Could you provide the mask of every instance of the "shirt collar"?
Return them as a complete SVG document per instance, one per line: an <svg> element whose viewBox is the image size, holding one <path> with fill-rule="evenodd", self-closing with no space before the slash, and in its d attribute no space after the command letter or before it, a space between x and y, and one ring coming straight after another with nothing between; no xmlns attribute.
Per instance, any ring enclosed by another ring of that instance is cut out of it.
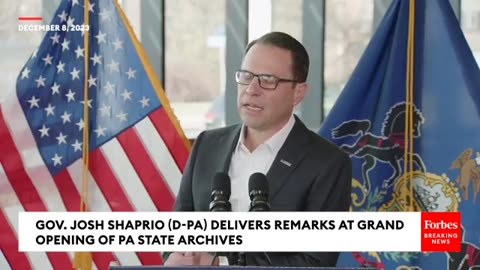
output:
<svg viewBox="0 0 480 270"><path fill-rule="evenodd" d="M278 131L270 138L265 142L263 144L259 145L259 147L262 145L266 145L268 149L269 149L271 153L278 153L278 152L286 140L295 123L295 118L292 114L287 123ZM245 125L242 125L242 126L239 138L237 144L234 151L238 151L242 146L246 149L244 145L245 135Z"/></svg>

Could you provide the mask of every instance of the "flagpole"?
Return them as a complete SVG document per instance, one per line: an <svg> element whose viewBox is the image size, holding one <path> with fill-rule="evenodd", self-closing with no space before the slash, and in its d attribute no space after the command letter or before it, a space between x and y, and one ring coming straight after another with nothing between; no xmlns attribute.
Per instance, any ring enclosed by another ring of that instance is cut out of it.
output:
<svg viewBox="0 0 480 270"><path fill-rule="evenodd" d="M84 63L84 117L82 157L82 187L80 199L80 212L88 211L88 200L89 178L89 105L88 81L89 71L89 31L84 31L84 48L85 52ZM75 252L73 266L74 268L82 270L92 270L92 254L89 252ZM89 0L84 0L84 24L89 26Z"/></svg>
<svg viewBox="0 0 480 270"><path fill-rule="evenodd" d="M415 34L415 0L410 0L409 5L409 14L408 37L407 52L406 81L406 102L405 113L406 113L405 120L405 139L404 162L404 172L409 189L409 199L408 203L409 211L414 211L415 209L414 205L415 201L414 194L413 171L413 156L414 152L413 147L413 131L414 89L414 52L415 44L414 40Z"/></svg>
<svg viewBox="0 0 480 270"><path fill-rule="evenodd" d="M84 35L84 47L85 51L84 64L85 69L84 80L84 117L83 140L83 151L82 182L82 194L81 198L80 211L88 211L88 187L89 151L89 101L88 81L89 71L89 32L85 30ZM89 25L88 2L89 1L85 1L84 18L86 25Z"/></svg>

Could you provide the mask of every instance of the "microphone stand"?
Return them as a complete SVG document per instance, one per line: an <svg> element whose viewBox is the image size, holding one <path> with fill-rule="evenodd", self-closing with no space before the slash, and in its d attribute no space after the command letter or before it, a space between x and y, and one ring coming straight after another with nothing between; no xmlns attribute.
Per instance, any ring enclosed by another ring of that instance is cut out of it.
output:
<svg viewBox="0 0 480 270"><path fill-rule="evenodd" d="M241 266L246 266L246 253L244 252L239 252L238 255L238 265ZM272 266L273 264L270 257L269 256L267 252L262 252L262 253L265 257L269 265Z"/></svg>
<svg viewBox="0 0 480 270"><path fill-rule="evenodd" d="M231 205L228 201L217 201L215 200L210 203L210 211L213 212L224 212L231 211ZM210 263L210 264L212 267L216 259L220 256L226 256L225 253L221 252L215 252L212 259Z"/></svg>
<svg viewBox="0 0 480 270"><path fill-rule="evenodd" d="M262 200L255 200L255 199L251 202L251 206L249 212L264 211L269 211L270 209L270 205L266 199ZM238 265L241 266L246 266L246 253L244 252L239 252L238 255ZM262 253L265 257L269 265L272 266L273 264L267 252L262 252Z"/></svg>
<svg viewBox="0 0 480 270"><path fill-rule="evenodd" d="M238 265L241 266L246 266L246 256L245 252L239 252L238 255Z"/></svg>
<svg viewBox="0 0 480 270"><path fill-rule="evenodd" d="M210 266L213 266L215 261L219 256L219 252L215 252L210 263Z"/></svg>
<svg viewBox="0 0 480 270"><path fill-rule="evenodd" d="M263 252L263 256L264 254L266 258L268 263L269 263L270 266L273 266L273 264L270 257L269 256L267 252Z"/></svg>
<svg viewBox="0 0 480 270"><path fill-rule="evenodd" d="M217 172L214 176L212 184L211 193L211 201L209 205L209 212L232 212L231 204L229 201L231 193L231 187L230 178L227 173L221 172ZM220 256L226 256L224 252L215 252L209 265L213 265L216 259Z"/></svg>

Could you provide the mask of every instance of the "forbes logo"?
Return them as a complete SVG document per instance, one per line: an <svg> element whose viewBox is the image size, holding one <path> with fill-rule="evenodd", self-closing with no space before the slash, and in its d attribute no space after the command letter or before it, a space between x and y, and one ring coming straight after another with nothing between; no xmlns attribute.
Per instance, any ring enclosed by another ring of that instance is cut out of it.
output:
<svg viewBox="0 0 480 270"><path fill-rule="evenodd" d="M444 222L443 220L439 222L435 222L431 220L425 220L424 223L424 229L457 229L460 227L458 222Z"/></svg>
<svg viewBox="0 0 480 270"><path fill-rule="evenodd" d="M421 216L422 218L422 246L421 248L423 252L457 252L461 251L461 212L422 212Z"/></svg>

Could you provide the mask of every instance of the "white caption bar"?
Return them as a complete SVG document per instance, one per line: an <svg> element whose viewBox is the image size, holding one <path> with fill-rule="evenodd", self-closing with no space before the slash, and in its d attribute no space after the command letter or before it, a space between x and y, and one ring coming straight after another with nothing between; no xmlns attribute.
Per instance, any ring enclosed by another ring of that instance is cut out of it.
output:
<svg viewBox="0 0 480 270"><path fill-rule="evenodd" d="M278 252L335 251L421 251L421 212L415 212L85 212L20 212L19 217L19 250L24 252L41 251L205 251L213 252L218 251L261 251Z"/></svg>

